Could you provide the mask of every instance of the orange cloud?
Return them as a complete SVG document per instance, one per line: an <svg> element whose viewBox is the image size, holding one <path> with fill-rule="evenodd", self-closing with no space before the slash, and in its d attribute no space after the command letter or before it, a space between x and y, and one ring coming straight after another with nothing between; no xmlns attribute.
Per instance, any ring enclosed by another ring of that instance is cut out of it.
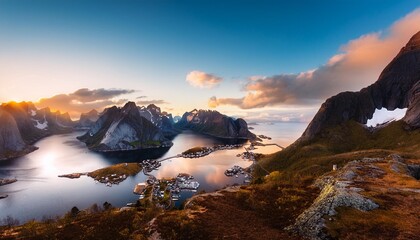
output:
<svg viewBox="0 0 420 240"><path fill-rule="evenodd" d="M318 103L333 95L343 91L356 91L376 81L380 73L385 67L414 34L420 30L420 9L416 9L405 17L397 21L384 32L369 33L358 38L350 41L339 49L341 52L331 57L326 64L316 69L303 72L296 74L283 74L267 77L262 77L258 79L254 77L250 78L244 88L246 95L241 98L219 98L213 97L209 99L208 104L212 108L222 105L234 105L244 109L256 108L275 105L298 104L311 104Z"/></svg>
<svg viewBox="0 0 420 240"><path fill-rule="evenodd" d="M212 88L218 85L222 82L222 78L215 75L196 70L189 73L188 73L186 77L186 81L191 85L195 87L204 88Z"/></svg>
<svg viewBox="0 0 420 240"><path fill-rule="evenodd" d="M54 110L58 110L68 112L72 118L78 118L82 112L87 112L93 109L99 110L100 111L106 107L112 105L120 105L126 102L128 99L121 99L115 100L115 98L127 94L135 92L135 90L119 89L95 89L91 90L86 88L83 88L69 94L59 94L49 98L43 98L34 104L39 108L48 107Z"/></svg>

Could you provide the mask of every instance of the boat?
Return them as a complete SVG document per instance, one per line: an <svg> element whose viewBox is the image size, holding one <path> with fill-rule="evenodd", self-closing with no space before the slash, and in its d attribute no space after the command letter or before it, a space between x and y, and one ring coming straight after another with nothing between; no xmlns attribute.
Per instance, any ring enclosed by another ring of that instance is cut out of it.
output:
<svg viewBox="0 0 420 240"><path fill-rule="evenodd" d="M136 203L127 203L126 206L131 207L135 207L136 205Z"/></svg>

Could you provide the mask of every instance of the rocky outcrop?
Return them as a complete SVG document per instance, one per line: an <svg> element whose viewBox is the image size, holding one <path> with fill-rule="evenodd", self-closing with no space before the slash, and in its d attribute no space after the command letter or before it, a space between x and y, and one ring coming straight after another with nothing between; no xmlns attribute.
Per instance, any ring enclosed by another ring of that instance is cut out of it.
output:
<svg viewBox="0 0 420 240"><path fill-rule="evenodd" d="M99 112L94 109L86 113L82 113L75 127L84 129L86 128L88 129L93 126L98 119L99 117Z"/></svg>
<svg viewBox="0 0 420 240"><path fill-rule="evenodd" d="M248 127L246 121L240 118L236 119L231 118L216 111L207 110L198 110L194 109L194 110L190 112L186 112L182 117L176 124L177 127L183 129L190 129L196 132L222 138L243 139L256 139L256 136L248 130Z"/></svg>
<svg viewBox="0 0 420 240"><path fill-rule="evenodd" d="M366 158L359 161L353 161L349 163L335 174L330 174L319 179L314 184L321 189L321 191L318 197L310 207L297 217L295 224L287 228L287 229L307 238L316 240L321 239L327 239L327 235L322 231L325 226L324 221L324 216L332 216L336 214L335 208L339 207L351 207L363 211L367 211L375 209L379 207L376 203L360 194L363 189L354 186L356 178L358 182L362 181L363 176L359 176L355 173L360 169L361 164L367 165L370 169L370 174L378 175L383 174L384 171L370 164L384 159L376 159Z"/></svg>
<svg viewBox="0 0 420 240"><path fill-rule="evenodd" d="M172 146L172 142L165 138L161 130L151 122L142 116L140 114L138 107L132 102L128 102L124 107L120 108L115 106L107 109L104 112L89 131L78 139L86 143L89 148L96 151L116 151L135 150L151 148L166 147Z"/></svg>
<svg viewBox="0 0 420 240"><path fill-rule="evenodd" d="M343 92L326 100L322 105L318 112L310 123L300 139L304 141L311 140L326 128L338 125L344 122L351 120L364 124L371 118L376 109L385 108L389 110L393 110L397 108L409 108L405 120L410 127L417 128L420 126L419 119L419 85L417 84L420 80L420 31L410 39L407 44L389 64L383 71L376 82L368 87L358 92Z"/></svg>
<svg viewBox="0 0 420 240"><path fill-rule="evenodd" d="M420 128L420 81L413 86L408 95L409 96L408 105L409 106L407 110L406 114L403 119L407 124L413 128Z"/></svg>

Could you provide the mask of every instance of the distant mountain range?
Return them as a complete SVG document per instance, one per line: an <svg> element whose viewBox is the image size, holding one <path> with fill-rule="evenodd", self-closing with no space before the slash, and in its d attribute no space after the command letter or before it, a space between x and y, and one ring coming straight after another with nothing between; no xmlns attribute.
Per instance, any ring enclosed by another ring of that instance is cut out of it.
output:
<svg viewBox="0 0 420 240"><path fill-rule="evenodd" d="M68 113L52 112L49 108L37 109L32 102L23 102L19 103L13 102L1 104L0 109L0 159L4 159L11 158L23 155L36 149L32 144L38 140L49 135L68 132L72 131L75 124L71 119Z"/></svg>
<svg viewBox="0 0 420 240"><path fill-rule="evenodd" d="M246 122L242 119L233 119L216 111L194 110L186 113L182 117L176 117L177 123L175 123L172 114L163 111L155 105L139 106L132 102L128 102L121 108L115 106L105 109L101 114L95 110L86 113L82 113L78 121L72 121L68 113L52 112L49 108L37 109L33 103L27 102L15 103L11 102L0 105L0 159L14 158L29 153L37 148L31 145L38 140L49 135L70 132L74 130L87 130L87 132L77 138L85 143L89 149L96 151L117 151L136 150L152 148L168 147L172 146L171 139L185 129L189 129L201 134L230 139L256 139L255 135L249 132Z"/></svg>

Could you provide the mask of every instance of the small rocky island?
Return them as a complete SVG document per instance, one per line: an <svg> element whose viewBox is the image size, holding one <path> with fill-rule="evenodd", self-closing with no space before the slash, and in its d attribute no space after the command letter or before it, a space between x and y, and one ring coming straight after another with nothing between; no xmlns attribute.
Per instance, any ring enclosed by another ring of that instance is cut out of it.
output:
<svg viewBox="0 0 420 240"><path fill-rule="evenodd" d="M6 179L0 178L0 186L10 184L18 181L16 180L18 179Z"/></svg>
<svg viewBox="0 0 420 240"><path fill-rule="evenodd" d="M75 173L59 175L58 177L63 177L72 179L79 178L82 176L88 176L94 179L95 181L106 184L108 186L112 186L112 184L118 184L123 181L129 176L134 176L138 174L142 169L142 165L139 163L122 163L116 164L111 166L99 169L91 172L81 173Z"/></svg>

